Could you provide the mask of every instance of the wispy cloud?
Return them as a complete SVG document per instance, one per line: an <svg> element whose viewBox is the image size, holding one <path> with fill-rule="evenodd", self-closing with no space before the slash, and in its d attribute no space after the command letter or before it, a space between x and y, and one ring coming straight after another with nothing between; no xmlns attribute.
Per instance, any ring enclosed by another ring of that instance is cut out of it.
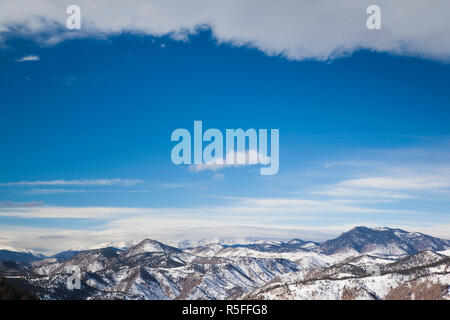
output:
<svg viewBox="0 0 450 320"><path fill-rule="evenodd" d="M294 219L298 221L327 219L334 216L350 215L357 214L356 218L361 218L361 215L368 214L424 215L422 211L388 208L383 209L370 207L358 202L344 202L337 200L314 200L298 198L257 198L223 197L224 203L215 205L205 206L198 205L189 207L73 207L58 207L54 206L21 208L5 208L0 211L0 216L11 216L27 218L90 218L94 219L103 218L113 219L119 216L135 216L150 215L154 217L161 217L177 219L186 218L198 219L208 217L208 220L233 221L261 222L266 219L271 224L274 220Z"/></svg>
<svg viewBox="0 0 450 320"><path fill-rule="evenodd" d="M352 179L341 182L339 185L347 187L371 188L385 190L427 190L443 188L450 188L450 177L445 175L431 175L415 174L417 175L403 176L387 176Z"/></svg>
<svg viewBox="0 0 450 320"><path fill-rule="evenodd" d="M236 198L241 204L234 209L241 209L247 212L274 213L276 211L277 215L284 214L310 214L314 215L319 213L322 217L337 214L353 214L376 213L413 214L413 215L420 214L422 212L411 210L387 209L381 209L365 206L355 205L362 202L343 202L339 200L316 200L296 198ZM233 211L233 208L227 210Z"/></svg>
<svg viewBox="0 0 450 320"><path fill-rule="evenodd" d="M2 201L0 201L0 208L26 208L39 207L44 205L44 203L40 201L22 202Z"/></svg>
<svg viewBox="0 0 450 320"><path fill-rule="evenodd" d="M35 55L27 55L29 56L25 56L16 60L16 62L22 62L39 61L40 59L40 57Z"/></svg>
<svg viewBox="0 0 450 320"><path fill-rule="evenodd" d="M385 191L375 190L360 189L355 187L344 187L337 185L339 186L333 186L321 191L311 191L310 194L324 195L337 198L341 197L346 198L350 197L353 198L374 198L397 199L410 199L414 196L405 193Z"/></svg>
<svg viewBox="0 0 450 320"><path fill-rule="evenodd" d="M205 187L204 183L189 181L183 181L181 182L169 182L160 184L159 186L163 188L172 189L196 189L205 188Z"/></svg>
<svg viewBox="0 0 450 320"><path fill-rule="evenodd" d="M56 194L75 193L84 193L88 191L84 189L32 189L30 190L24 191L23 194L32 195L45 195Z"/></svg>
<svg viewBox="0 0 450 320"><path fill-rule="evenodd" d="M327 186L323 186L321 190L317 190L309 192L313 194L327 196L337 199L380 199L401 201L400 200L416 199L427 195L427 200L432 200L434 196L441 197L446 194L450 194L450 175L447 167L436 166L430 170L423 167L415 167L412 165L408 170L400 169L385 163L384 173L375 176L369 172L367 177L362 177L350 179L345 179L333 185Z"/></svg>
<svg viewBox="0 0 450 320"><path fill-rule="evenodd" d="M0 183L0 186L130 186L138 184L143 182L142 180L134 179L121 179L117 178L115 179L91 179L69 180L59 180L37 181L24 181L10 182Z"/></svg>
<svg viewBox="0 0 450 320"><path fill-rule="evenodd" d="M333 181L324 183L320 186L316 186L314 190L309 191L310 194L327 196L337 199L368 199L403 200L413 199L432 200L437 196L441 202L444 194L450 194L450 167L448 163L450 156L447 142L428 147L416 148L404 148L388 150L371 150L366 153L369 158L356 161L338 161L326 162L324 174L333 175Z"/></svg>
<svg viewBox="0 0 450 320"><path fill-rule="evenodd" d="M149 214L160 212L160 209L144 208L120 207L74 207L42 206L28 206L23 205L19 206L0 207L0 216L6 216L26 218L72 218L95 219L99 219L106 218L111 219L116 218L119 216Z"/></svg>

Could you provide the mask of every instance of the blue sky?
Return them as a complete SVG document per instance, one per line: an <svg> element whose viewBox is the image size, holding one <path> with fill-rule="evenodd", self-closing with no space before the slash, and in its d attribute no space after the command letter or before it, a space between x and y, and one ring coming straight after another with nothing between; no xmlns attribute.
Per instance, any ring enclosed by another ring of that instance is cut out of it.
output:
<svg viewBox="0 0 450 320"><path fill-rule="evenodd" d="M357 225L401 227L450 239L450 126L450 64L438 59L364 49L330 59L294 59L278 54L272 55L252 46L223 43L207 28L189 35L189 41L174 39L173 35L157 36L125 32L105 37L83 37L44 44L33 37L7 33L0 49L0 243L53 250L149 237L171 242L187 238L252 236L275 239L301 238L323 240ZM173 145L169 138L174 129L185 128L192 132L194 120L202 120L204 128L255 128L280 129L280 170L276 176L259 176L259 166L246 166L196 172L188 167L173 165L170 156Z"/></svg>

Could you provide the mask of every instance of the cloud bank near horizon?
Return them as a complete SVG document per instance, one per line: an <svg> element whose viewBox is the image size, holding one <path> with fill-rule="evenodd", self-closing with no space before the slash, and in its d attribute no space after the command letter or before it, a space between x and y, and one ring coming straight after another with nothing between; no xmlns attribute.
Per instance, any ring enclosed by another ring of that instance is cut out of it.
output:
<svg viewBox="0 0 450 320"><path fill-rule="evenodd" d="M57 180L37 181L24 181L8 182L4 182L0 183L0 187L11 186L111 186L115 185L120 186L130 186L144 182L138 179L125 179L115 178L113 179L88 179L66 180L61 179Z"/></svg>
<svg viewBox="0 0 450 320"><path fill-rule="evenodd" d="M189 1L173 0L162 1L152 0L111 1L97 0L81 0L76 3L81 7L82 21L82 30L67 30L65 27L68 16L66 9L72 1L35 0L31 2L23 0L4 0L0 13L0 41L16 36L30 37L42 43L51 44L67 39L79 37L106 37L123 33L130 33L155 36L171 36L174 40L188 41L190 36L204 29L210 29L214 38L220 43L226 43L238 47L250 47L258 49L268 55L279 55L292 60L314 59L319 60L328 60L348 55L360 49L433 59L445 62L450 62L450 2L445 0L420 1L402 0L393 1L377 0L376 4L381 8L381 30L368 30L366 26L367 15L366 10L374 1L348 0L324 1L299 1L293 0L273 1L241 0L218 1L196 0Z"/></svg>
<svg viewBox="0 0 450 320"><path fill-rule="evenodd" d="M220 240L242 242L251 239L265 240L288 241L294 239L301 239L307 241L323 241L335 238L342 233L361 225L372 227L382 227L382 225L369 222L334 224L326 227L308 226L303 227L257 226L252 226L233 224L222 224L208 223L202 226L193 224L191 220L180 221L170 227L164 228L153 227L155 222L168 222L173 223L173 221L154 220L150 219L130 219L113 221L104 228L92 230L81 230L75 229L65 230L41 227L26 227L18 226L5 228L0 225L0 231L5 234L0 240L0 247L5 246L36 250L48 255L71 249L84 249L91 248L106 242L117 242L140 241L149 238L176 246L178 242L185 240L218 242ZM386 224L387 227L398 228L411 232L419 232L444 239L448 239L449 224L419 226L414 224ZM132 229L123 228L122 223L132 226ZM143 223L138 225L136 222Z"/></svg>

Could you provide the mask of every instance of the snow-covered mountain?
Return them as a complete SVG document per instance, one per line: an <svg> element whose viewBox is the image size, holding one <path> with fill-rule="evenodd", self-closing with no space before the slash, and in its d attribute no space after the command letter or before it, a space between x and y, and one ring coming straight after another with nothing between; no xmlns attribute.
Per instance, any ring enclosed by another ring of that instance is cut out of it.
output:
<svg viewBox="0 0 450 320"><path fill-rule="evenodd" d="M82 270L82 290L76 293L66 292L63 298L73 298L72 294L81 294L82 298L101 299L225 299L245 293L261 286L278 275L299 270L298 265L291 261L280 258L234 257L234 259L218 257L205 257L194 255L176 248L168 246L153 240L147 239L126 250L122 251L112 248L107 248L83 251L71 259L61 262L51 258L46 263L36 262L27 277L33 279L26 284L41 296L49 298L60 298L61 293L64 289L65 284L62 280L68 267L77 266Z"/></svg>
<svg viewBox="0 0 450 320"><path fill-rule="evenodd" d="M0 246L0 261L10 261L26 263L37 260L44 259L45 257L44 255L34 250L15 248L7 246Z"/></svg>
<svg viewBox="0 0 450 320"><path fill-rule="evenodd" d="M433 237L417 232L412 233L400 229L382 228L369 228L360 226L342 234L338 237L321 243L294 239L288 242L274 241L256 241L244 244L225 245L216 243L204 245L194 246L184 243L188 249L197 252L204 250L208 250L222 248L242 248L262 252L282 253L307 252L315 252L330 255L342 254L346 255L369 254L375 254L381 256L402 256L411 255L426 250L441 251L450 248L450 241Z"/></svg>
<svg viewBox="0 0 450 320"><path fill-rule="evenodd" d="M286 299L317 300L362 299L366 300L381 299L435 300L450 299L450 257L430 251L424 251L395 262L379 261L372 257L362 256L327 267L301 273L289 274L276 278L262 287L242 296L243 299ZM378 267L380 272L374 275L369 272L374 267ZM367 269L367 264L370 260L374 262L368 265L372 268ZM362 266L360 260L365 260Z"/></svg>
<svg viewBox="0 0 450 320"><path fill-rule="evenodd" d="M274 241L254 241L242 244L206 243L196 246L186 242L179 245L179 249L151 239L115 247L112 243L85 250L68 250L48 258L40 256L27 261L0 261L0 276L13 279L45 299L374 299L397 298L450 298L450 264L449 260L450 242L418 233L411 233L398 229L357 227L334 239L319 243L295 239L288 242ZM81 269L81 290L67 290L68 269L75 266ZM32 254L26 251L13 252Z"/></svg>
<svg viewBox="0 0 450 320"><path fill-rule="evenodd" d="M381 255L409 255L417 253L421 251L428 250L440 251L450 247L450 241L436 238L416 232L412 233L400 229L382 228L377 228L357 227L345 233L335 239L327 241L320 246L321 253L332 254L353 250L358 253L375 253Z"/></svg>

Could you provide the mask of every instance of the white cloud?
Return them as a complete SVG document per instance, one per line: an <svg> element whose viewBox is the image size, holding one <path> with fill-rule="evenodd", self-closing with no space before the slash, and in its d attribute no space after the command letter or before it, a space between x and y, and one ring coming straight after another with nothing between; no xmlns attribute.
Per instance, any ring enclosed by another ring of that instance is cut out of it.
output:
<svg viewBox="0 0 450 320"><path fill-rule="evenodd" d="M25 206L15 207L0 207L0 216L5 216L27 218L90 218L94 219L109 218L115 218L119 216L128 215L153 214L161 211L150 208L115 207L68 207L46 206L33 206L29 207Z"/></svg>
<svg viewBox="0 0 450 320"><path fill-rule="evenodd" d="M409 148L386 150L373 150L369 152L372 160L326 162L326 174L336 177L341 181L334 181L327 185L323 185L310 192L312 194L328 196L335 198L348 199L381 199L394 201L411 199L428 201L441 200L447 201L444 196L450 194L450 168L447 163L450 158L448 151L448 141L421 148ZM374 161L373 156L382 160Z"/></svg>
<svg viewBox="0 0 450 320"><path fill-rule="evenodd" d="M175 222L171 220L156 219L149 217L144 218L135 218L116 220L101 229L91 230L64 230L52 228L34 227L0 226L1 237L0 244L13 247L34 249L38 246L46 249L46 254L53 254L59 251L76 248L89 248L105 242L122 242L150 238L174 245L179 241L187 239L195 241L206 239L210 240L221 239L245 239L251 238L277 240L289 240L295 238L314 241L321 241L334 238L341 233L349 230L354 227L361 225L372 227L388 226L394 228L400 228L412 232L419 232L446 239L450 239L450 224L423 224L405 223L381 225L370 221L361 221L357 223L339 222L331 222L325 226L304 225L299 227L293 226L280 226L276 225L256 226L208 222L207 220L179 220Z"/></svg>
<svg viewBox="0 0 450 320"><path fill-rule="evenodd" d="M193 172L210 171L217 171L222 169L226 167L226 166L231 167L237 166L235 165L227 165L223 158L216 158L211 161L200 164L196 164L192 165L189 166L189 170Z"/></svg>
<svg viewBox="0 0 450 320"><path fill-rule="evenodd" d="M76 185L91 186L129 186L144 182L142 180L134 179L121 179L117 178L115 179L90 179L68 180L59 180L37 181L24 181L12 182L0 183L0 186L72 186Z"/></svg>
<svg viewBox="0 0 450 320"><path fill-rule="evenodd" d="M28 55L16 60L16 62L25 62L34 61L38 61L40 60L39 56L32 55Z"/></svg>
<svg viewBox="0 0 450 320"><path fill-rule="evenodd" d="M214 158L213 160L199 164L190 165L189 170L193 172L210 171L217 171L226 168L237 167L262 164L260 165L266 165L270 163L270 157L257 152L256 150L248 150L244 152L232 152L226 155L225 158ZM234 163L227 163L226 161L229 157L233 158L233 153L235 157ZM250 158L254 160L252 164L250 161Z"/></svg>
<svg viewBox="0 0 450 320"><path fill-rule="evenodd" d="M27 218L86 218L99 219L104 218L115 219L119 217L131 217L150 216L154 218L163 217L167 219L195 219L207 217L207 220L242 222L251 223L256 221L261 224L265 220L271 225L276 214L276 221L288 218L294 218L299 221L328 218L333 215L364 214L374 214L423 215L421 211L393 209L380 209L356 205L360 202L344 202L337 200L316 200L293 198L228 198L225 204L211 206L173 207L141 207L66 207L48 206L26 207L10 207L0 208L0 216L9 216Z"/></svg>
<svg viewBox="0 0 450 320"><path fill-rule="evenodd" d="M206 0L173 0L161 1L155 0L107 1L81 0L77 1L82 13L82 30L75 32L65 31L66 7L71 4L70 0L57 1L45 0L3 0L0 15L0 31L20 33L53 43L60 40L77 36L91 36L100 37L123 32L131 32L156 36L171 35L174 40L186 41L189 34L196 33L199 29L208 27L219 42L229 43L235 46L248 46L256 48L270 55L281 55L294 60L311 59L324 60L345 55L359 49L390 52L398 54L419 56L446 61L450 61L450 21L449 16L450 4L449 0L433 0L429 1L415 0L379 0L375 3L381 8L382 30L368 30L366 26L367 8L374 1L364 0L304 1L292 0L271 1L245 0L212 1ZM46 37L41 35L47 33Z"/></svg>
<svg viewBox="0 0 450 320"><path fill-rule="evenodd" d="M410 199L414 196L403 193L375 190L371 190L348 187L334 186L328 189L320 191L312 191L311 194L327 195L333 197L345 197L362 198L360 197L367 198L374 198L397 199Z"/></svg>
<svg viewBox="0 0 450 320"><path fill-rule="evenodd" d="M292 198L242 198L241 207L237 207L238 211L244 208L249 212L272 213L276 212L278 215L282 214L311 214L318 218L318 215L327 216L337 214L353 214L376 213L412 214L413 215L421 214L421 212L412 210L384 209L379 209L368 207L356 206L355 204L360 203L359 201L349 202L350 201L345 202L338 200L316 200ZM227 211L232 212L232 208Z"/></svg>
<svg viewBox="0 0 450 320"><path fill-rule="evenodd" d="M450 177L443 175L419 175L414 176L399 176L397 177L393 176L373 177L354 179L347 180L340 183L340 185L350 187L371 188L389 190L429 190L443 188L450 188Z"/></svg>

